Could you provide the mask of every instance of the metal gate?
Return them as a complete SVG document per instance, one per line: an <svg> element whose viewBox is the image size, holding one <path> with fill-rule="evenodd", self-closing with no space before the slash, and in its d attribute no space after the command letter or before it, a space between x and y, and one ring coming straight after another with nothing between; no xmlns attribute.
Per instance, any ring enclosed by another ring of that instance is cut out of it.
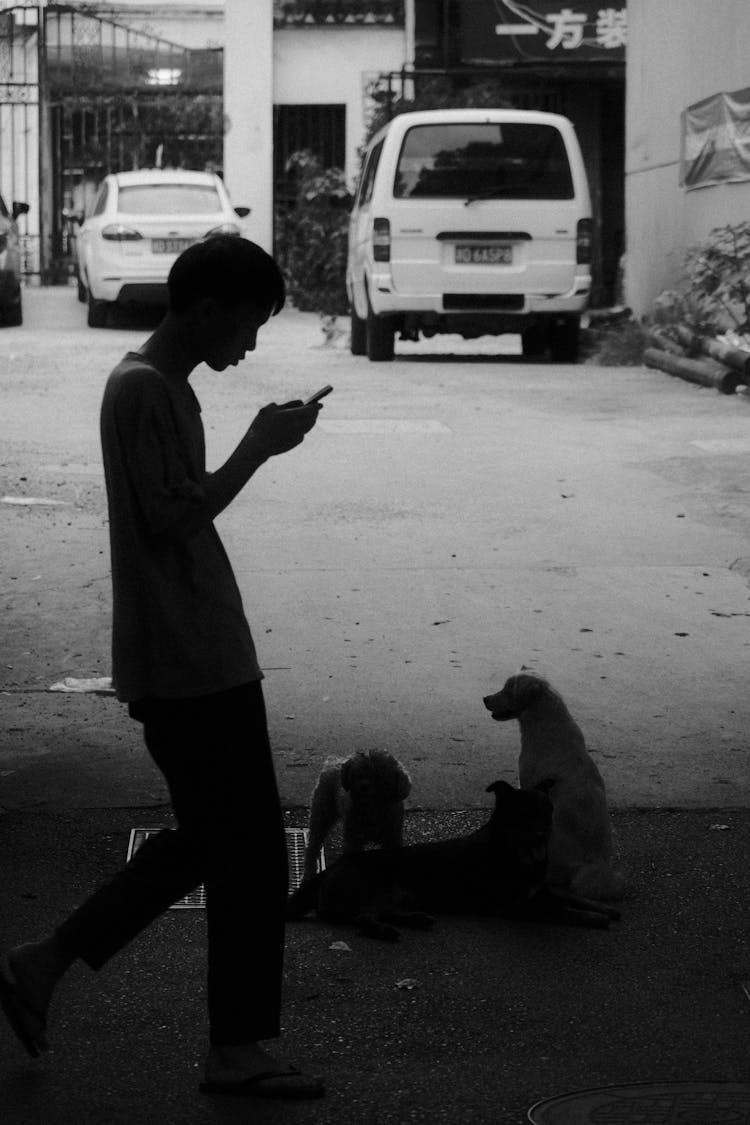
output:
<svg viewBox="0 0 750 1125"><path fill-rule="evenodd" d="M15 201L30 203L29 213L18 217L18 224L21 240L22 268L25 274L39 273L39 34L38 11L35 7L12 9L0 12L0 191L9 207Z"/></svg>
<svg viewBox="0 0 750 1125"><path fill-rule="evenodd" d="M14 6L0 13L0 188L6 197L28 201L31 211L19 221L25 250L24 273L39 276L44 283L66 280L73 267L76 225L70 215L83 210L100 179L109 172L142 167L186 167L221 171L223 153L222 49L190 49L66 4Z"/></svg>

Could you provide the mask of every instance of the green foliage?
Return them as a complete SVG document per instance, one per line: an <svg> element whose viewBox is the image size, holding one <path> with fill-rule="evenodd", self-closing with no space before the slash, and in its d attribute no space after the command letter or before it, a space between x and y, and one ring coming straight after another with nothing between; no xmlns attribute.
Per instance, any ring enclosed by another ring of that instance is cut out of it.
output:
<svg viewBox="0 0 750 1125"><path fill-rule="evenodd" d="M665 327L678 323L690 328L697 336L714 336L730 330L744 335L750 332L750 222L743 222L713 229L704 244L688 248L685 256L682 289L666 290L653 303L652 320Z"/></svg>
<svg viewBox="0 0 750 1125"><path fill-rule="evenodd" d="M750 330L750 222L744 222L713 229L708 242L702 246L689 249L686 256L686 273L688 281L688 296L694 303L701 317L722 327L744 333Z"/></svg>
<svg viewBox="0 0 750 1125"><path fill-rule="evenodd" d="M344 315L348 310L345 277L347 253L348 209L351 197L346 186L344 172L338 168L323 168L317 158L308 151L292 154L287 164L287 172L295 173L296 191L292 205L279 205L276 210L275 254L285 276L290 299L300 311L314 311L326 316Z"/></svg>

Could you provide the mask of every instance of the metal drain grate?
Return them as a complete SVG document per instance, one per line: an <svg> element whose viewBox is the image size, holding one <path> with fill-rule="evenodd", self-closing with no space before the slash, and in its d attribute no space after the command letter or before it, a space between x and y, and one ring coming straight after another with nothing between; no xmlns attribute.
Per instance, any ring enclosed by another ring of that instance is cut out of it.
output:
<svg viewBox="0 0 750 1125"><path fill-rule="evenodd" d="M299 885L302 879L304 856L308 835L307 829L285 828L289 867L289 892L292 893ZM130 861L138 849L148 837L162 831L160 827L131 829L126 860ZM206 909L205 887L200 886L169 909ZM317 868L320 872L325 869L325 858L324 851L322 848Z"/></svg>
<svg viewBox="0 0 750 1125"><path fill-rule="evenodd" d="M677 1082L673 1083L636 1084L596 1088L555 1097L537 1103L528 1111L528 1120L535 1125L674 1125L678 1122L694 1122L698 1125L746 1125L750 1120L750 1084L719 1082Z"/></svg>

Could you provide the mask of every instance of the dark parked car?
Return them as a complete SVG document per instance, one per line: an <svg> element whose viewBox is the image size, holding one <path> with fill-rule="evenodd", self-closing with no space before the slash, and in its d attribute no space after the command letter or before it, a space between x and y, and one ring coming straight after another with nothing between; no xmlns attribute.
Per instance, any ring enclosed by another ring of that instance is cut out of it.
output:
<svg viewBox="0 0 750 1125"><path fill-rule="evenodd" d="M0 194L0 323L8 325L20 325L22 321L21 268L19 233L16 221L19 215L27 213L29 209L29 204L14 201L10 212Z"/></svg>

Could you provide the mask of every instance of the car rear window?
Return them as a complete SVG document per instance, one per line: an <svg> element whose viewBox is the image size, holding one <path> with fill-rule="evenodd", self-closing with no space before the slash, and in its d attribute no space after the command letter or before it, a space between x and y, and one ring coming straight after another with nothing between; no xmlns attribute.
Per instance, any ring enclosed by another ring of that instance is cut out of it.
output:
<svg viewBox="0 0 750 1125"><path fill-rule="evenodd" d="M394 197L399 198L434 197L441 198L482 196L519 199L571 199L574 194L571 172L563 137L557 128L547 124L466 122L412 126L405 135L399 158L394 185Z"/></svg>
<svg viewBox="0 0 750 1125"><path fill-rule="evenodd" d="M202 214L221 211L221 201L215 188L210 185L172 183L124 186L119 187L118 211L133 214L158 214L162 215L178 213Z"/></svg>

